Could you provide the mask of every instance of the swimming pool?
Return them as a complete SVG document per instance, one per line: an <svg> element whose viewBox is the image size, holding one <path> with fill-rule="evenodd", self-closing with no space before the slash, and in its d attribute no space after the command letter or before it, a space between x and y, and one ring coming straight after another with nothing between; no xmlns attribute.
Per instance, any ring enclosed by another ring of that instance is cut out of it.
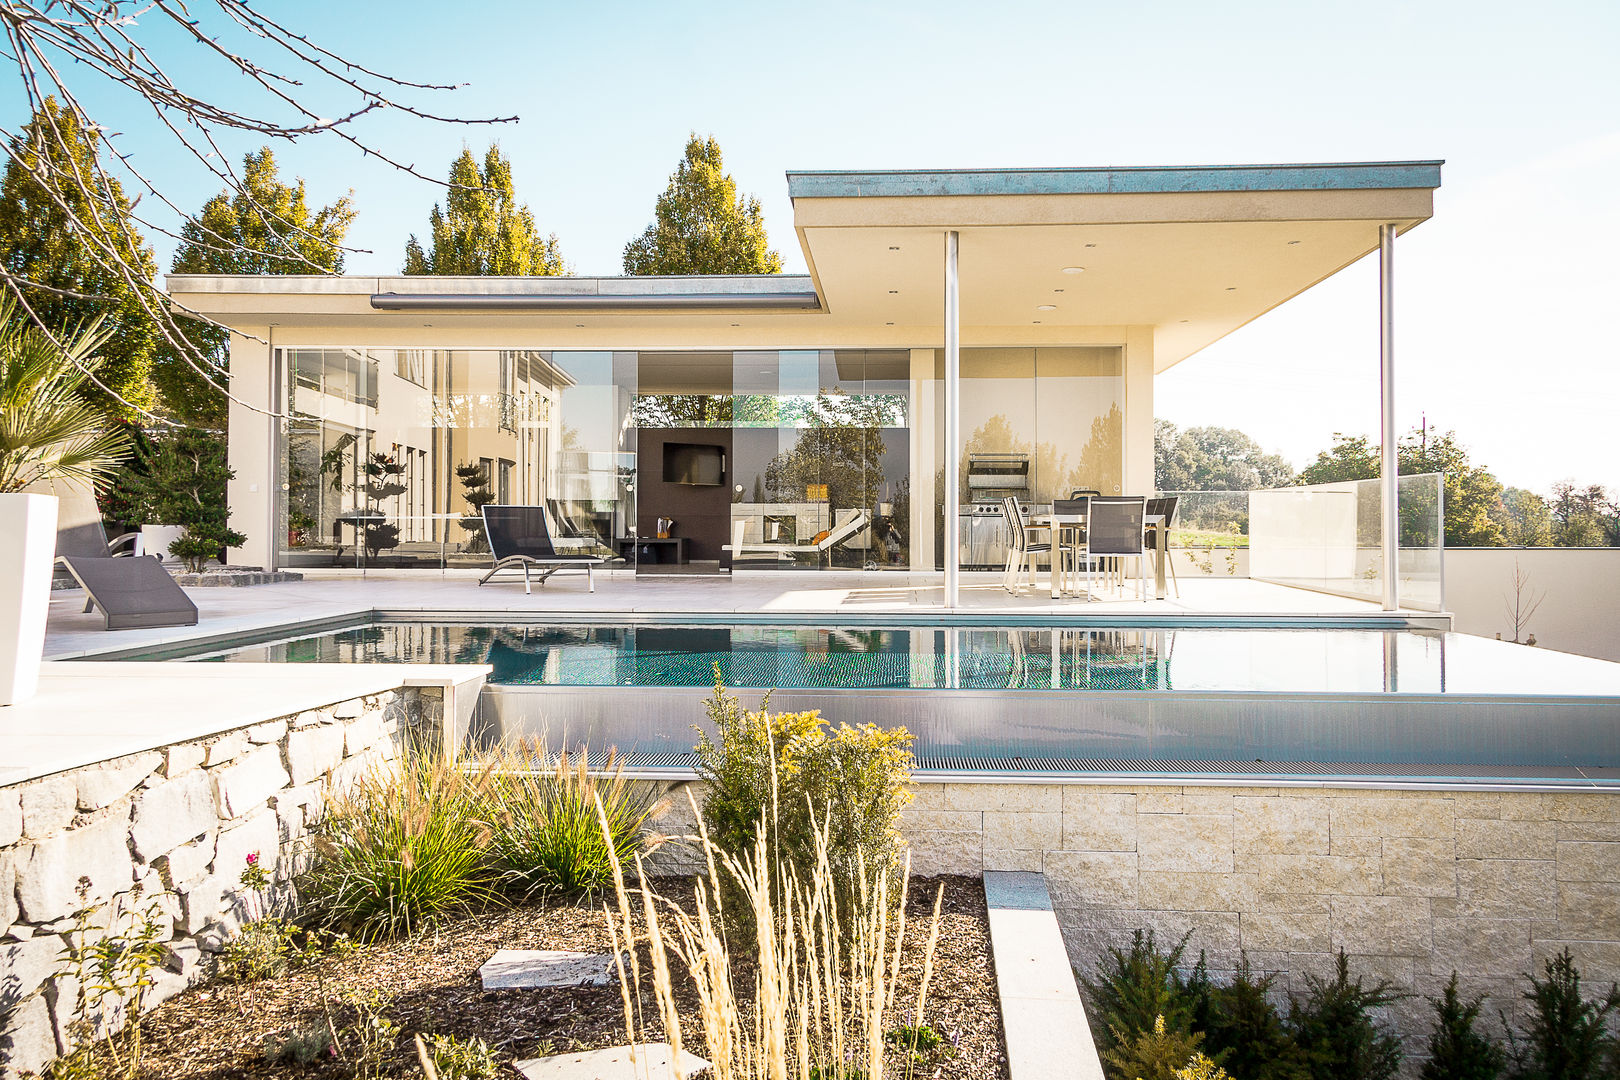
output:
<svg viewBox="0 0 1620 1080"><path fill-rule="evenodd" d="M493 666L492 686L711 687L717 667L727 686L755 689L863 689L1246 693L1537 695L1620 697L1620 665L1429 630L1126 628L1035 626L814 625L782 623L476 623L384 618L343 626L274 633L266 641L186 646L127 658L270 662L484 663Z"/></svg>
<svg viewBox="0 0 1620 1080"><path fill-rule="evenodd" d="M1401 630L858 624L831 627L784 621L515 622L391 614L334 626L284 630L257 641L192 646L139 657L234 662L486 663L493 669L463 741L477 744L521 734L577 749L611 747L648 775L688 775L693 741L716 671L751 704L770 690L774 709L819 709L832 721L908 727L922 772L979 775L1267 776L1301 780L1402 776L1477 782L1481 777L1566 783L1620 782L1620 665L1439 631Z"/></svg>

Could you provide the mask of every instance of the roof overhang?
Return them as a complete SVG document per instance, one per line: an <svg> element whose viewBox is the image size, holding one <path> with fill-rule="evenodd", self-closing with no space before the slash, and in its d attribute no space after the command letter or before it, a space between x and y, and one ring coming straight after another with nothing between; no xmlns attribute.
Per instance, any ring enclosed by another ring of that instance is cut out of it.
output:
<svg viewBox="0 0 1620 1080"><path fill-rule="evenodd" d="M811 275L580 278L170 275L167 285L177 305L247 332L274 325L389 341L500 340L632 347L635 342L806 348L820 343L932 346L942 341L944 232L959 232L963 341L980 344L1122 342L1126 328L1151 328L1156 370L1164 370L1376 249L1380 224L1405 232L1432 215L1440 161L1386 163L1148 168L829 172L790 172L788 181L797 232Z"/></svg>
<svg viewBox="0 0 1620 1080"><path fill-rule="evenodd" d="M1153 327L1156 368L1162 371L1376 249L1379 224L1393 223L1401 233L1431 216L1441 161L1355 164L1238 166L1195 168L982 170L788 173L796 228L823 302L834 317L873 324L925 325L942 320L943 232L959 232L963 327L1052 328Z"/></svg>

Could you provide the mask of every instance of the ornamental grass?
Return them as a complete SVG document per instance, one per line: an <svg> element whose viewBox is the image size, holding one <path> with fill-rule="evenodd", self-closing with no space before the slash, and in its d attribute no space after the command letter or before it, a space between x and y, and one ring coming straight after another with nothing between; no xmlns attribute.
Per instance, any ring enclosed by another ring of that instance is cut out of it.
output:
<svg viewBox="0 0 1620 1080"><path fill-rule="evenodd" d="M916 1059L889 1039L899 1007L895 993L908 927L905 910L909 858L892 878L885 867L870 878L862 874L850 925L841 925L840 889L829 857L827 815L814 824L815 864L802 880L791 861L772 856L769 839L776 826L768 804L757 823L751 850L735 857L719 848L702 827L696 841L706 858L707 874L698 878L691 912L656 892L644 874L636 888L626 885L623 863L612 861L618 912L609 911L627 1031L632 1046L644 1045L653 1034L654 1015L666 1040L679 1052L683 1041L678 994L689 986L698 1003L696 1016L714 1080L873 1080L911 1074ZM917 996L905 1005L913 1025L925 1025L928 989L939 930L943 887L936 897ZM746 944L728 938L725 904L731 895L742 895L747 909L736 914L752 925ZM650 964L653 1008L643 1006L643 949ZM639 904L646 932L637 933L631 909Z"/></svg>
<svg viewBox="0 0 1620 1080"><path fill-rule="evenodd" d="M375 768L329 798L314 837L311 865L298 882L306 920L369 941L414 934L452 917L508 899L527 900L541 893L578 894L604 889L612 880L611 859L631 860L646 843L641 832L655 804L610 756L606 776L588 772L584 755L549 758L534 744L514 743L452 762L439 756L415 755ZM605 842L597 811L598 802L605 808L611 841Z"/></svg>

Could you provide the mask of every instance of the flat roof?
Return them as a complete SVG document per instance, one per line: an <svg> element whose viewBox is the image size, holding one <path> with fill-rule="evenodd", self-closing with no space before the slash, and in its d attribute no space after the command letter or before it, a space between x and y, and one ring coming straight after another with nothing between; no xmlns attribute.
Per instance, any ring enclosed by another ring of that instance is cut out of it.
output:
<svg viewBox="0 0 1620 1080"><path fill-rule="evenodd" d="M910 197L925 196L1040 195L1213 192L1360 190L1439 188L1442 159L1420 161L1145 167L1093 167L915 170L790 170L787 174L790 198Z"/></svg>

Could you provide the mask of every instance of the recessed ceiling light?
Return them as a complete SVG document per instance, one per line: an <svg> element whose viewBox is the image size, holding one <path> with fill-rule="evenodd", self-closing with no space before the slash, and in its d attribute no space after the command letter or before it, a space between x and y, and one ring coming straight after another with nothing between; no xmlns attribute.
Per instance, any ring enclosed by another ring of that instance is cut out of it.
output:
<svg viewBox="0 0 1620 1080"><path fill-rule="evenodd" d="M1066 274L1079 274L1084 272L1085 268L1082 266L1066 266L1062 268L1062 272Z"/></svg>
<svg viewBox="0 0 1620 1080"><path fill-rule="evenodd" d="M1050 304L1044 304L1040 305L1037 305L1037 310L1042 311L1052 311L1056 310L1056 305Z"/></svg>

